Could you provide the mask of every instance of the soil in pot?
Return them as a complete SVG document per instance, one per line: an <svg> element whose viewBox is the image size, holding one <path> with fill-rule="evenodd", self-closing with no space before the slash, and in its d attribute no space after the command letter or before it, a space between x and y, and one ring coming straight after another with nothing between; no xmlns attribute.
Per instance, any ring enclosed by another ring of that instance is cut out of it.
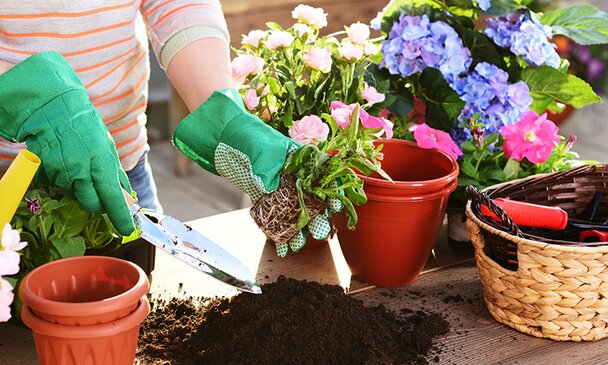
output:
<svg viewBox="0 0 608 365"><path fill-rule="evenodd" d="M277 282L262 286L263 294L255 295L244 293L230 299L213 299L202 305L196 300L173 299L169 302L156 301L154 310L141 326L138 356L143 364L193 364L197 363L214 364L364 364L426 364L435 337L447 333L449 325L440 314L404 310L398 315L388 311L383 307L365 307L361 301L344 294L341 287L279 277Z"/></svg>

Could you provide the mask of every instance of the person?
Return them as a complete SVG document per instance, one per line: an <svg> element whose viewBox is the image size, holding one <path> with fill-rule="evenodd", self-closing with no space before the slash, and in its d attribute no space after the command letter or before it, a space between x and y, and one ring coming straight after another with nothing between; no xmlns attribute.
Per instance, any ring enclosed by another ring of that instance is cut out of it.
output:
<svg viewBox="0 0 608 365"><path fill-rule="evenodd" d="M134 232L134 224L123 194L123 189L136 191L141 206L152 209L160 209L153 178L145 155L149 149L145 130L148 77L148 40L161 66L191 112L175 129L173 139L176 147L208 171L223 176L256 200L276 189L279 184L279 175L287 156L296 146L293 141L274 130L246 111L231 76L228 31L219 0L133 0L47 1L24 0L4 3L0 9L0 136L7 141L0 142L0 160L7 160L24 145L42 159L37 180L63 188L77 200L83 209L93 212L106 212L116 229L125 236ZM314 238L324 238L330 231L325 215L311 225ZM279 243L276 249L298 249L305 244L305 233L300 232L288 242Z"/></svg>

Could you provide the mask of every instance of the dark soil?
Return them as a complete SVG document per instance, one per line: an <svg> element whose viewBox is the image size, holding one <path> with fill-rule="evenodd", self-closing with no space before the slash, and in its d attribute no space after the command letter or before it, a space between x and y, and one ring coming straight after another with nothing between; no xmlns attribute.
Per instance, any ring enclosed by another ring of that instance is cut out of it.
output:
<svg viewBox="0 0 608 365"><path fill-rule="evenodd" d="M433 337L448 333L448 323L439 314L403 309L397 314L387 311L383 306L368 308L361 301L344 294L341 287L279 277L277 282L262 286L263 294L257 295L243 293L231 299L216 299L207 301L205 305L191 299L173 299L167 303L156 301L154 310L141 326L138 354L143 363L170 364L380 364L425 364L436 361L436 354L439 349L433 346Z"/></svg>

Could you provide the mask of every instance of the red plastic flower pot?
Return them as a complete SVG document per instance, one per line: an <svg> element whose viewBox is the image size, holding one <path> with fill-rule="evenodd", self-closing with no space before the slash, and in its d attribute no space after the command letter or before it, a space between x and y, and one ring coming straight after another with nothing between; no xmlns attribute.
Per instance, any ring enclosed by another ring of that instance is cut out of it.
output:
<svg viewBox="0 0 608 365"><path fill-rule="evenodd" d="M352 273L358 279L378 286L400 286L416 280L426 263L440 231L447 207L449 195L457 188L458 165L452 158L440 151L420 149L414 144L406 141L392 140L385 141L383 169L395 180L395 184L372 177L359 176L364 180L368 202L356 208L359 219L355 230L348 230L346 226L347 219L344 213L334 215L338 231L338 236L343 253Z"/></svg>
<svg viewBox="0 0 608 365"><path fill-rule="evenodd" d="M19 287L19 294L25 306L29 307L37 317L49 322L64 325L81 326L107 323L125 317L136 309L140 299L149 291L149 282L144 271L137 265L121 259L101 256L82 256L58 260L42 265L26 275Z"/></svg>
<svg viewBox="0 0 608 365"><path fill-rule="evenodd" d="M110 322L96 325L84 326L74 326L51 323L37 317L29 307L23 306L21 312L21 317L24 323L32 330L39 361L41 365L132 365L134 361L136 352L140 325L149 313L150 309L148 298L144 296L138 302L135 310L123 318Z"/></svg>

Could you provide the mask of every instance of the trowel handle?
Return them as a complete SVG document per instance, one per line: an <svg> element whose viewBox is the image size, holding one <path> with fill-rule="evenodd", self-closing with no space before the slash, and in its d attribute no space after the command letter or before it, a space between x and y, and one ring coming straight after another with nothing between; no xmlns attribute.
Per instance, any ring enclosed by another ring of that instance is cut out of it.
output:
<svg viewBox="0 0 608 365"><path fill-rule="evenodd" d="M492 201L500 206L517 225L522 226L544 228L555 230L561 230L565 229L568 223L568 213L558 207L546 206L500 198L497 198ZM481 205L481 213L497 221L501 220L484 205Z"/></svg>

